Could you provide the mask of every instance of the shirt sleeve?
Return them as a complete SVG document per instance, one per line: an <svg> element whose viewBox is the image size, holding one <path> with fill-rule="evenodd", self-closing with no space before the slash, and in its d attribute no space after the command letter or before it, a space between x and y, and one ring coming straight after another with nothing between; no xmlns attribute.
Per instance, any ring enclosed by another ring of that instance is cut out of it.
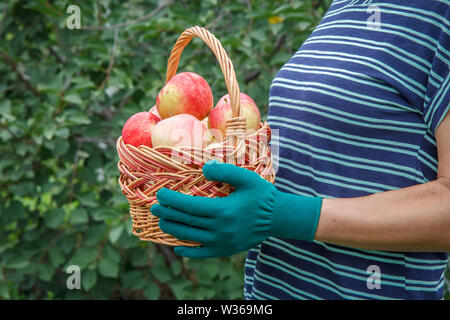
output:
<svg viewBox="0 0 450 320"><path fill-rule="evenodd" d="M435 134L440 124L449 110L450 104L450 38L449 34L450 28L450 5L446 4L441 7L442 3L438 2L433 3L439 7L440 17L441 22L439 36L436 37L437 45L435 52L435 56L432 63L430 77L433 77L434 82L429 80L427 94L427 98L424 103L422 115L426 125L435 136Z"/></svg>
<svg viewBox="0 0 450 320"><path fill-rule="evenodd" d="M442 121L450 108L450 73L447 73L447 75L440 87L434 94L429 101L425 104L423 112L423 118L428 128L435 134L439 125Z"/></svg>

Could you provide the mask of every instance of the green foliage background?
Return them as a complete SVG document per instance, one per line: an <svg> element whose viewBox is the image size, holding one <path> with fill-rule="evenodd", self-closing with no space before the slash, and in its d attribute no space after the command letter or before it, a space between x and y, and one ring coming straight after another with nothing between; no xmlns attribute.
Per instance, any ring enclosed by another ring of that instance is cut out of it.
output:
<svg viewBox="0 0 450 320"><path fill-rule="evenodd" d="M29 1L10 0L0 2L0 91L3 97L0 101L0 297L4 299L242 299L244 254L222 259L200 260L181 259L168 247L142 242L132 235L127 201L120 191L117 181L118 174L115 141L120 135L122 126L131 114L151 108L164 82L166 64L170 50L181 32L194 25L206 26L221 41L234 64L241 90L254 98L264 116L267 112L269 86L274 75L313 30L332 1L324 0L259 1L255 0L150 1L136 0L121 1L103 0L89 1L43 0ZM179 70L199 73L210 83L216 102L226 91L220 69L209 49L198 39L194 39L183 52ZM68 275L65 271L68 265L78 265L81 269L81 290L68 290L66 286ZM81 12L81 30L69 30L66 25L67 9L70 4L79 5Z"/></svg>

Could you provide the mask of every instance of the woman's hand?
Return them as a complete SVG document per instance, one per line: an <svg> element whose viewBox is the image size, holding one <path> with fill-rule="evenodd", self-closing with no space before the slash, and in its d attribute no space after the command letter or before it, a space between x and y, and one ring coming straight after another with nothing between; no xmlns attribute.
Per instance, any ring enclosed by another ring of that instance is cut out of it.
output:
<svg viewBox="0 0 450 320"><path fill-rule="evenodd" d="M208 180L225 182L231 184L236 189L229 196L212 198L187 195L164 188L157 192L158 204L151 207L152 214L160 218L159 223L161 230L179 239L190 240L202 243L201 247L176 247L175 252L180 255L196 258L204 258L229 256L256 246L270 236L298 239L312 241L316 230L321 206L322 198L306 197L284 193L277 190L275 186L252 171L229 164L210 161L203 166L203 173Z"/></svg>

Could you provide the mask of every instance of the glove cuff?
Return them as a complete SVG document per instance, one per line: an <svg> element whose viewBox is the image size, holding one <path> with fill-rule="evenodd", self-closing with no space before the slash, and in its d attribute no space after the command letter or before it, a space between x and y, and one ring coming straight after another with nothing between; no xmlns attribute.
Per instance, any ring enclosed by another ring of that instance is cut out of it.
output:
<svg viewBox="0 0 450 320"><path fill-rule="evenodd" d="M275 193L274 206L272 216L272 224L271 235L275 237L308 241L313 242L319 220L322 204L322 198L318 197L314 197L304 196L282 192L278 190Z"/></svg>

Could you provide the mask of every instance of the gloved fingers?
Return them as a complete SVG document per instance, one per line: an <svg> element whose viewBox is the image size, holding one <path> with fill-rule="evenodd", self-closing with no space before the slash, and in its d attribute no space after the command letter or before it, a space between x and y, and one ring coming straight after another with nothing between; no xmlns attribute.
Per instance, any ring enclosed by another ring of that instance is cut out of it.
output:
<svg viewBox="0 0 450 320"><path fill-rule="evenodd" d="M243 168L237 166L232 164L226 163L222 163L214 160L212 161L208 161L203 167L203 173L207 180L214 181L219 181L227 183L235 187L241 187L245 185L252 185L256 183L260 182L261 177L256 173L250 170Z"/></svg>
<svg viewBox="0 0 450 320"><path fill-rule="evenodd" d="M193 215L202 216L211 216L212 214L220 209L220 202L220 198L213 198L198 196L187 195L180 192L174 191L166 188L162 188L156 194L158 202L162 205L166 207L171 207L188 213Z"/></svg>
<svg viewBox="0 0 450 320"><path fill-rule="evenodd" d="M175 247L174 251L176 255L192 258L198 258L196 259L205 258L212 258L221 256L222 255L216 253L215 250L209 247L185 247L181 246L179 247Z"/></svg>
<svg viewBox="0 0 450 320"><path fill-rule="evenodd" d="M161 218L159 220L159 226L162 231L171 235L181 240L189 240L201 243L211 243L213 240L213 234L206 230L190 226L170 220Z"/></svg>
<svg viewBox="0 0 450 320"><path fill-rule="evenodd" d="M183 211L172 208L166 207L160 204L154 204L151 209L151 213L157 217L165 219L184 224L204 229L209 229L212 223L211 219L204 217L192 215Z"/></svg>

